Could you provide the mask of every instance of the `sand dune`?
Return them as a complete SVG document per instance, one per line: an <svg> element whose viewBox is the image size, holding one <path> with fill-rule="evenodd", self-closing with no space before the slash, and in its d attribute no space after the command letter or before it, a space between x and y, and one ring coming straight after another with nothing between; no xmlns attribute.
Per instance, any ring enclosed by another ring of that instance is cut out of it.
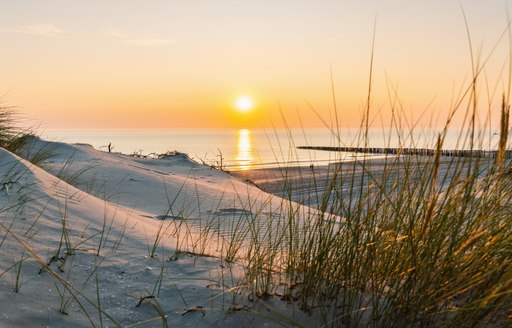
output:
<svg viewBox="0 0 512 328"><path fill-rule="evenodd" d="M260 220L253 226L262 227L283 210L283 201L223 172L195 163L182 154L158 159L144 159L98 151L87 145L71 145L33 139L26 155L51 154L40 165L44 170L0 148L0 321L2 327L35 326L68 327L88 327L102 323L107 326L132 325L150 327L162 325L162 315L173 326L217 326L266 323L275 326L280 319L269 320L261 316L248 313L272 304L272 308L291 313L291 306L276 299L269 300L267 305L250 303L245 296L237 299L233 290L242 289L243 263L224 261L222 248L235 245L229 239L231 231L250 227L239 223ZM292 202L287 208L307 217L316 211ZM299 312L296 316L305 320L308 316ZM243 252L244 247L239 244L238 249Z"/></svg>

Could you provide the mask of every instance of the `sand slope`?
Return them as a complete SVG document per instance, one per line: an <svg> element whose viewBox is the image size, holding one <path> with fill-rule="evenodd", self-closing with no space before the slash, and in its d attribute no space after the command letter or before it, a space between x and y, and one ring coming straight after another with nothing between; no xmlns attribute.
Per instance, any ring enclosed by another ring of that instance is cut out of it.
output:
<svg viewBox="0 0 512 328"><path fill-rule="evenodd" d="M87 145L71 145L33 139L25 155L31 157L51 153L40 165L44 170L2 149L0 153L0 319L1 327L34 326L66 327L71 325L81 327L119 324L150 327L162 325L161 315L165 315L170 326L207 326L279 324L260 315L252 316L253 311L268 312L267 305L286 313L291 311L291 306L273 298L266 304L251 304L244 295L237 299L231 291L242 289L243 263L226 263L220 251L233 244L229 238L233 230L248 229L244 222L265 228L265 222L288 208L307 218L314 210L293 203L283 207L283 201L229 175L194 162L182 154L159 159L144 159L98 151ZM302 320L309 317L299 312L296 317ZM185 251L209 256L191 255ZM245 243L252 237L247 232ZM98 311L98 303L103 311Z"/></svg>

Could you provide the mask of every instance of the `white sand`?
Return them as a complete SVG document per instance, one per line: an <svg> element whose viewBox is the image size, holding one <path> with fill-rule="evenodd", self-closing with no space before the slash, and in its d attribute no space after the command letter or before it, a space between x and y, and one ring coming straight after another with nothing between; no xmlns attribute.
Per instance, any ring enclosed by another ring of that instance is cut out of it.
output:
<svg viewBox="0 0 512 328"><path fill-rule="evenodd" d="M261 220L261 227L275 213L281 210L283 201L225 173L196 163L182 155L159 159L140 159L119 154L100 152L87 145L73 145L35 140L29 148L29 157L41 151L51 151L52 156L43 162L42 169L0 148L0 273L0 327L67 327L114 326L108 315L123 326L152 327L163 326L157 309L163 310L170 326L188 327L207 326L278 326L281 314L307 326L314 319L275 297L268 300L249 301L246 293L235 298L233 290L242 291L243 262L226 263L219 252L228 245L231 230L248 228L236 224L245 220ZM284 208L295 208L300 215L306 216L315 210L294 203ZM202 256L179 253L176 257L176 250L213 256ZM105 313L100 314L90 302L99 304ZM207 229L213 233L206 239L202 233ZM154 296L144 300L137 306L143 296ZM55 255L55 261L44 267ZM150 256L155 245L155 257ZM63 288L66 280L69 288Z"/></svg>

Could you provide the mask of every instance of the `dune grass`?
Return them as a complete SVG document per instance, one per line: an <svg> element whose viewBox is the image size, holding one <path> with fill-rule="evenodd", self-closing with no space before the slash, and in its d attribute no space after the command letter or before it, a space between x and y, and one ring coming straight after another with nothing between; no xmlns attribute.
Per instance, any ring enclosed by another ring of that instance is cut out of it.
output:
<svg viewBox="0 0 512 328"><path fill-rule="evenodd" d="M453 117L457 111L465 111L465 121L457 146L471 151L482 148L486 127L477 126L477 86L483 67L473 62L473 79L450 111L445 127L441 129L432 147L432 156L404 155L388 156L378 170L374 170L372 161L364 155L352 163L340 163L332 168L327 186L316 198L321 200L318 205L320 212L305 218L297 213L293 207L294 182L287 180L287 169L283 168L282 195L289 200L287 211L279 212L279 220L268 220L269 226L264 228L256 224L251 227L250 250L242 259L247 271L243 280L248 297L264 299L274 295L296 303L303 310L320 315L319 325L347 327L372 326L483 326L504 325L512 320L512 219L512 168L508 146L510 106L506 93L501 101L499 142L494 156L443 157L443 146ZM413 147L419 141L414 139L414 127L404 136L405 127L395 125L402 120L394 115L389 133L399 135L399 140L408 140ZM370 116L371 70L369 92L359 140L367 147ZM315 178L304 183L316 185ZM336 134L330 123L329 128Z"/></svg>
<svg viewBox="0 0 512 328"><path fill-rule="evenodd" d="M23 143L23 137L25 134L23 130L16 125L17 121L15 113L13 107L4 106L0 101L0 147L11 150L15 150L19 148Z"/></svg>
<svg viewBox="0 0 512 328"><path fill-rule="evenodd" d="M251 224L248 250L240 257L246 271L241 283L250 299L266 299L273 296L295 303L303 310L320 316L319 323L328 326L472 326L503 325L511 319L512 309L512 192L512 167L507 146L509 131L509 105L504 95L501 105L500 136L496 152L490 157L442 157L442 149L448 128L442 129L435 143L433 156L392 155L387 157L375 168L372 160L364 156L357 160L332 166L327 185L316 198L321 200L318 206L319 212L308 216L300 215L293 194L297 184L317 185L316 181L288 181L286 168L283 172L281 195L290 197L276 213L278 219L267 218L263 225L254 219ZM477 137L476 127L470 119L466 137L460 136L464 147L478 150L482 142ZM239 229L233 238L247 230Z"/></svg>

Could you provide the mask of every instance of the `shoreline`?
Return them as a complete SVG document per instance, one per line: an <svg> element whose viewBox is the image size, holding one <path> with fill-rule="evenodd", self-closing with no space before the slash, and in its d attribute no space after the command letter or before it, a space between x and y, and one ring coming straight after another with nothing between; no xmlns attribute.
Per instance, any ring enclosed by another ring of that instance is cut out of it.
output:
<svg viewBox="0 0 512 328"><path fill-rule="evenodd" d="M424 156L408 155L404 156L388 155L392 157L369 158L364 167L361 160L354 159L350 161L334 162L326 165L312 166L300 166L269 168L263 168L235 171L230 171L229 174L254 185L264 191L285 199L318 209L325 205L325 197L332 198L330 189L334 183L335 187L343 191L352 188L354 197L361 191L367 190L371 184L379 183L385 178L387 184L396 182L401 184L400 173L409 170L418 175L422 174L421 168L433 160L433 156ZM453 163L469 160L464 157L441 157L438 174L447 179L439 179L438 187L443 190L453 178L458 166ZM480 162L482 172L486 171L493 162L492 158L474 158ZM335 174L337 181L332 181ZM416 167L421 170L416 171Z"/></svg>

